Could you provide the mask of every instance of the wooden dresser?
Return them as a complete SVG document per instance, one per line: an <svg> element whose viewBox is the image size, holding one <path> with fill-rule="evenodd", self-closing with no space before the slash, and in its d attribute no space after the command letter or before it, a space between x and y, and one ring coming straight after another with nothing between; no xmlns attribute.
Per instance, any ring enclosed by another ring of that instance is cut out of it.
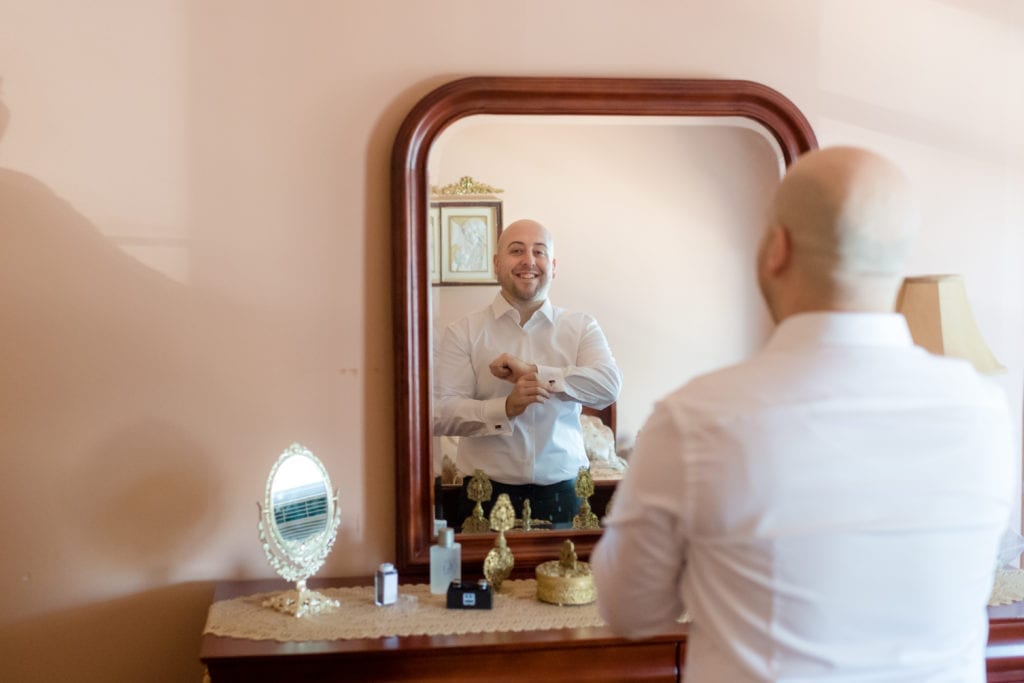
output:
<svg viewBox="0 0 1024 683"><path fill-rule="evenodd" d="M213 683L280 681L421 681L454 682L512 680L555 682L560 681L680 681L686 641L686 627L681 625L677 632L639 642L615 638L605 627L435 636L412 636L369 639L297 642L256 641L208 635L202 637L200 655ZM1024 682L1024 602L990 609L991 624L987 660L989 683ZM221 582L216 589L214 600L283 589L281 580ZM310 581L311 587L362 585L366 579Z"/></svg>

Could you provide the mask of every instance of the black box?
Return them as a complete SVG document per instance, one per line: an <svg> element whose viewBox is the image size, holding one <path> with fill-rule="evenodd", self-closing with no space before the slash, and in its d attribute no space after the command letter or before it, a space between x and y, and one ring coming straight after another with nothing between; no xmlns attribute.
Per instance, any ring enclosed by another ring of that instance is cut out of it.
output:
<svg viewBox="0 0 1024 683"><path fill-rule="evenodd" d="M447 609L492 609L493 603L492 597L493 592L487 581L481 580L474 583L463 583L459 581L452 581L447 591Z"/></svg>

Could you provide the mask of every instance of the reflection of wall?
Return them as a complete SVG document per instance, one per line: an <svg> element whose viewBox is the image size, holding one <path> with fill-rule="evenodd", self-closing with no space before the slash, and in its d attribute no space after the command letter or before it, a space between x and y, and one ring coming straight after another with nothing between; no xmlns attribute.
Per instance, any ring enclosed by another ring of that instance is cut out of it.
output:
<svg viewBox="0 0 1024 683"><path fill-rule="evenodd" d="M618 408L619 434L628 442L642 424L654 401L693 375L741 359L762 341L767 317L757 293L752 267L766 200L778 180L777 158L765 138L749 130L735 127L558 123L553 124L467 119L451 127L436 144L431 159L432 183L445 183L467 174L503 189L505 224L525 216L539 220L554 232L558 269L551 293L554 304L592 312L602 325L625 377ZM433 288L435 317L444 324L490 301L498 287L448 288Z"/></svg>

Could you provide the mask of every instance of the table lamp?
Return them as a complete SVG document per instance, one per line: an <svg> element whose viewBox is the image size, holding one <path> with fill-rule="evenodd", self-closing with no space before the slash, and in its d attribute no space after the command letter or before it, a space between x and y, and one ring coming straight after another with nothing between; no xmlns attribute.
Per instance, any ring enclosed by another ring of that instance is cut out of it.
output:
<svg viewBox="0 0 1024 683"><path fill-rule="evenodd" d="M896 310L904 315L914 342L934 354L963 358L971 362L978 371L984 374L995 374L1007 370L993 355L979 332L968 301L963 276L950 274L909 277L904 279L897 298Z"/></svg>

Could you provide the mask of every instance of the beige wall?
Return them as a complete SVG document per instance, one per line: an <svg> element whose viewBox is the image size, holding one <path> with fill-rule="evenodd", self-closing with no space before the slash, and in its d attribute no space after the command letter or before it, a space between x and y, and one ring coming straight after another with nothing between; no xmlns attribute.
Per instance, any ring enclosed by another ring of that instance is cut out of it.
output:
<svg viewBox="0 0 1024 683"><path fill-rule="evenodd" d="M275 455L296 439L320 454L340 490L344 524L323 574L362 574L393 555L393 465L387 161L398 124L415 101L436 85L470 74L731 77L761 81L785 93L807 114L822 144L855 143L883 150L907 168L925 200L926 234L912 260L915 272L964 272L980 326L1009 372L999 379L1020 415L1024 367L1024 232L1022 94L1014 85L1024 70L1024 9L1017 3L977 0L713 2L457 1L302 2L0 0L0 441L3 455L0 661L11 680L193 680L204 611L216 579L270 576L255 537L256 504Z"/></svg>

